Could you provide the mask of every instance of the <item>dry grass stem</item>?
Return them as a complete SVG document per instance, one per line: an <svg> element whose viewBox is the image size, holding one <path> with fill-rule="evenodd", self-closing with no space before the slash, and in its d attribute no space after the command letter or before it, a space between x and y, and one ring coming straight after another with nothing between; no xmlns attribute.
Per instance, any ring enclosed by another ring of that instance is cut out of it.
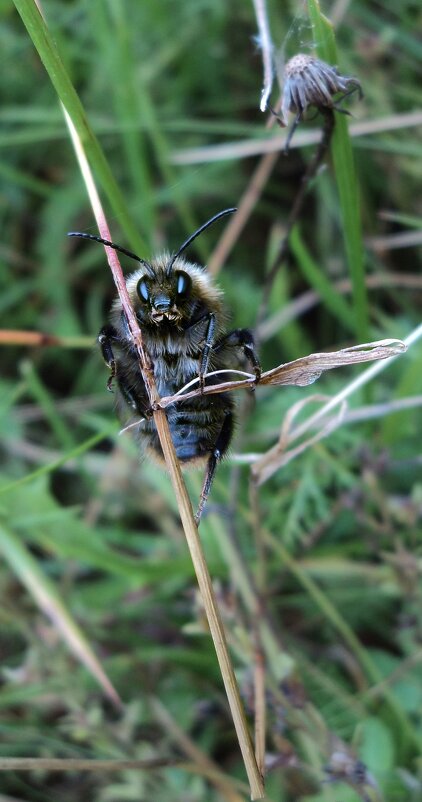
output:
<svg viewBox="0 0 422 802"><path fill-rule="evenodd" d="M192 148L174 151L171 156L171 162L178 165L197 164L225 160L241 159L284 150L287 137L287 133L280 132L271 137L197 148ZM422 126L422 111L419 110L405 114L391 115L374 120L367 120L349 124L349 136L356 137L372 135L414 127ZM297 131L290 145L290 149L299 148L318 143L321 138L321 129L312 129L305 131Z"/></svg>
<svg viewBox="0 0 422 802"><path fill-rule="evenodd" d="M48 347L53 346L64 348L90 348L92 345L92 338L88 337L61 337L47 333L35 331L2 329L0 332L0 345L19 345L31 347Z"/></svg>
<svg viewBox="0 0 422 802"><path fill-rule="evenodd" d="M324 423L320 424L320 429L314 435L302 442L297 446L288 450L288 446L295 438L291 425L295 416L309 403L324 399L324 396L313 396L294 405L285 416L278 442L262 456L255 460L251 470L253 482L258 486L268 479L273 473L283 467L310 447L329 435L343 423L347 404L343 401L337 414Z"/></svg>
<svg viewBox="0 0 422 802"><path fill-rule="evenodd" d="M422 396L411 396L384 403L363 406L359 408L347 411L344 415L342 423L345 424L364 421L389 415L394 413L416 408L422 405Z"/></svg>
<svg viewBox="0 0 422 802"><path fill-rule="evenodd" d="M395 249L399 249L413 247L419 247L422 243L422 231L404 231L398 233L382 236L377 236L366 238L365 241L366 246L375 252L380 252L389 251Z"/></svg>
<svg viewBox="0 0 422 802"><path fill-rule="evenodd" d="M265 685L265 659L264 654L260 645L258 632L256 639L254 681L254 698L255 720L255 751L257 763L260 772L263 778L265 775L266 732L266 708Z"/></svg>
<svg viewBox="0 0 422 802"><path fill-rule="evenodd" d="M179 726L175 720L161 702L157 699L152 699L152 705L155 716L165 731L171 738L177 746L198 768L200 772L206 774L227 802L243 802L243 798L240 794L235 786L235 781L230 780L224 773L220 771L218 764L209 758L207 754L200 749L186 734ZM246 791L245 787L239 783L241 790Z"/></svg>
<svg viewBox="0 0 422 802"><path fill-rule="evenodd" d="M286 222L283 236L272 264L265 278L261 301L257 316L257 326L261 323L266 316L269 298L275 278L289 250L289 241L292 230L301 213L310 183L315 176L329 147L334 129L335 121L333 109L321 109L324 121L322 131L322 136L302 178Z"/></svg>
<svg viewBox="0 0 422 802"><path fill-rule="evenodd" d="M262 112L266 111L272 88L274 76L273 61L273 45L271 37L267 10L265 0L253 0L258 29L258 44L262 53L264 74L263 87L261 95L260 108Z"/></svg>
<svg viewBox="0 0 422 802"><path fill-rule="evenodd" d="M259 341L266 341L289 323L314 308L321 300L320 294L313 290L307 290L260 324L258 331ZM384 274L365 276L365 285L370 289L386 288L394 286L418 290L422 290L422 277L417 275L401 273L384 273ZM335 291L342 294L352 292L352 282L348 279L341 279L333 284Z"/></svg>
<svg viewBox="0 0 422 802"><path fill-rule="evenodd" d="M29 757L13 758L0 758L0 771L44 771L49 772L78 771L108 772L132 770L146 771L164 767L181 765L181 761L173 758L153 758L146 760L114 760L61 758L33 758Z"/></svg>
<svg viewBox="0 0 422 802"><path fill-rule="evenodd" d="M211 257L208 262L208 270L212 275L216 275L222 268L245 226L265 187L273 169L279 157L279 152L267 154L262 157L252 176L248 186L238 204L238 211L229 221ZM269 122L273 124L273 117Z"/></svg>

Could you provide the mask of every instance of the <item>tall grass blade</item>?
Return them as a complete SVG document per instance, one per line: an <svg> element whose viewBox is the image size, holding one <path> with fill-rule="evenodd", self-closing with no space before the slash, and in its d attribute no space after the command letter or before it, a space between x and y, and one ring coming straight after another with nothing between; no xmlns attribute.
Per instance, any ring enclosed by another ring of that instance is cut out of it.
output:
<svg viewBox="0 0 422 802"><path fill-rule="evenodd" d="M30 0L16 0L15 5L42 61L61 102L72 119L90 161L99 179L120 224L135 251L141 254L146 253L147 247L136 226L131 220L130 214L122 193L117 185L103 152L90 126L81 103L58 52L55 42L44 22L36 4Z"/></svg>
<svg viewBox="0 0 422 802"><path fill-rule="evenodd" d="M0 550L11 567L33 597L40 608L51 620L79 661L83 663L116 706L120 707L121 703L118 695L82 632L58 596L55 586L52 582L44 573L34 558L12 531L0 524Z"/></svg>
<svg viewBox="0 0 422 802"><path fill-rule="evenodd" d="M337 113L335 126L331 144L331 150L339 195L344 234L345 248L352 282L355 313L355 329L357 338L365 340L369 339L368 307L367 292L365 284L365 273L362 234L360 216L360 202L352 149L348 129L347 121L344 115ZM319 57L327 63L338 65L338 57L333 27L330 21L321 13L318 0L308 0L308 8L313 30L314 42Z"/></svg>

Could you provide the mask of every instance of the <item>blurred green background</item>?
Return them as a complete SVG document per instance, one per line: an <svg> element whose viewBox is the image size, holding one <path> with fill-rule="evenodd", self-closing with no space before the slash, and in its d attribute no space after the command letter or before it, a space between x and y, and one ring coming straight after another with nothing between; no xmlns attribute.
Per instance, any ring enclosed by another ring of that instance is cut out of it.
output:
<svg viewBox="0 0 422 802"><path fill-rule="evenodd" d="M0 756L117 759L182 759L191 765L141 771L0 773L0 800L117 802L152 799L162 802L246 799L244 771L167 475L141 458L130 435L120 436L95 339L115 294L102 247L66 238L68 230L98 233L55 92L13 3L0 2L1 102L0 218L1 414L0 548L5 558L1 568ZM268 781L268 798L280 802L355 802L360 799L416 802L422 798L421 450L421 345L417 343L349 403L363 411L361 421L347 423L279 470L259 491L260 531L252 523L247 468L235 456L262 453L276 442L284 417L294 404L316 393L334 396L365 368L328 372L315 387L258 389L253 409L244 410L230 458L219 469L201 532L251 724L254 718L253 682L261 651L266 665ZM263 157L242 155L242 145L281 136L258 110L263 72L251 2L134 0L44 2L48 26L128 208L118 215L103 195L113 239L147 258L161 249L177 249L186 236L219 210L239 203ZM335 22L341 72L359 77L366 97L349 102L354 122L380 121L379 133L352 138L360 198L371 339L407 336L420 322L422 283L420 272L422 143L414 115L422 114L420 29L422 13L418 2L336 1L321 8ZM330 159L312 183L288 259L276 277L266 322L278 315L260 349L265 370L306 354L355 344L355 319L349 277L335 176ZM255 325L264 280L313 147L293 147L288 157L278 156L218 277L234 327ZM267 3L273 41L284 57L315 51L306 3ZM197 239L188 256L204 264L211 260L225 223ZM39 332L64 338L60 346L15 345L9 329ZM230 785L208 780L194 746L216 763ZM194 160L187 150L230 145L229 159L208 151ZM200 493L201 475L187 475L193 500ZM295 138L319 125L318 119L302 124Z"/></svg>

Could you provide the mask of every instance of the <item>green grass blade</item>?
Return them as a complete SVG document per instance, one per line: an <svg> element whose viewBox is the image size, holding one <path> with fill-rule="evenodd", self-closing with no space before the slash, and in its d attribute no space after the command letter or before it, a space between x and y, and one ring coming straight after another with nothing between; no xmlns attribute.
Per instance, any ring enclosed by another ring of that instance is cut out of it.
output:
<svg viewBox="0 0 422 802"><path fill-rule="evenodd" d="M341 114L336 114L336 122L331 143L331 150L339 195L344 234L345 246L353 288L353 295L355 311L355 329L357 338L364 342L369 340L368 304L365 280L362 232L360 218L360 202L351 144L346 117ZM308 8L313 30L314 40L318 56L327 63L338 65L338 57L333 27L330 21L321 13L318 0L308 0Z"/></svg>
<svg viewBox="0 0 422 802"><path fill-rule="evenodd" d="M116 430L116 426L114 425L94 435L60 457L47 465L44 465L32 472L20 478L10 482L0 487L0 494L7 492L11 489L31 481L54 470L67 462L71 459L74 459L84 453L103 440Z"/></svg>
<svg viewBox="0 0 422 802"><path fill-rule="evenodd" d="M179 172L170 164L170 146L168 137L164 134L148 84L143 74L137 74L134 56L132 52L127 22L127 10L125 4L118 0L106 4L99 2L91 7L92 28L98 27L97 36L106 49L109 45L107 33L111 25L115 33L114 63L110 65L110 54L105 52L106 69L112 70L110 76L110 92L114 98L117 119L125 121L122 131L122 141L130 171L134 188L145 209L145 218L142 222L144 234L149 240L152 236L155 217L151 203L154 193L153 181L147 161L149 150L152 150L165 187L171 188L171 199L178 213L186 232L189 233L197 228L197 223L186 195L184 183L180 181ZM206 261L208 254L205 242L199 240L196 245L202 259ZM139 131L139 120L142 120L144 132Z"/></svg>
<svg viewBox="0 0 422 802"><path fill-rule="evenodd" d="M116 705L120 706L120 699L85 637L61 601L53 583L43 572L35 559L20 541L13 532L0 525L0 550L11 567L22 583L35 600L40 609L47 615L59 631L71 650L95 678L108 696Z"/></svg>
<svg viewBox="0 0 422 802"><path fill-rule="evenodd" d="M88 158L109 200L114 212L134 249L139 252L145 254L147 247L131 219L125 200L115 180L102 150L89 124L83 108L61 59L54 41L43 20L33 0L15 0L15 5L39 55L45 67L58 96L69 115L83 144Z"/></svg>
<svg viewBox="0 0 422 802"><path fill-rule="evenodd" d="M21 372L26 382L28 391L32 397L36 404L37 402L43 411L50 426L58 442L64 450L68 451L72 449L75 445L73 437L62 417L57 410L52 397L47 388L38 375L32 362L25 360L21 366Z"/></svg>
<svg viewBox="0 0 422 802"><path fill-rule="evenodd" d="M150 146L148 129L143 131L139 124L140 119L145 125L145 118L139 104L138 84L141 77L137 74L131 47L130 26L127 25L125 10L119 2L107 3L101 1L91 3L87 8L92 31L97 40L101 56L103 73L108 77L110 88L110 102L113 107L116 119L121 125L120 135L122 150L126 160L126 172L134 194L142 209L140 225L144 237L149 243L155 229L154 210L154 191L151 160L148 151ZM110 48L110 27L114 32L114 47Z"/></svg>
<svg viewBox="0 0 422 802"><path fill-rule="evenodd" d="M296 226L291 235L290 242L290 247L296 259L299 266L307 281L318 293L321 297L325 305L339 321L351 331L355 331L355 321L353 311L347 301L336 291L331 282L324 273L314 261L300 236L298 228Z"/></svg>

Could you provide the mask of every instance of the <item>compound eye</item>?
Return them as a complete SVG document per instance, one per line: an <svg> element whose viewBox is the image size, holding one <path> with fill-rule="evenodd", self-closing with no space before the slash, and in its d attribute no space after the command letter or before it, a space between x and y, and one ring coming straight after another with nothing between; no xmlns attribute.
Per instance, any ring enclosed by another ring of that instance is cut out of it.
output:
<svg viewBox="0 0 422 802"><path fill-rule="evenodd" d="M191 286L192 282L191 278L187 273L183 271L179 271L176 275L177 275L177 295L182 298L188 296Z"/></svg>
<svg viewBox="0 0 422 802"><path fill-rule="evenodd" d="M137 291L139 298L145 302L149 301L150 294L149 296L149 290L147 282L145 278L141 278L138 283L137 286Z"/></svg>

